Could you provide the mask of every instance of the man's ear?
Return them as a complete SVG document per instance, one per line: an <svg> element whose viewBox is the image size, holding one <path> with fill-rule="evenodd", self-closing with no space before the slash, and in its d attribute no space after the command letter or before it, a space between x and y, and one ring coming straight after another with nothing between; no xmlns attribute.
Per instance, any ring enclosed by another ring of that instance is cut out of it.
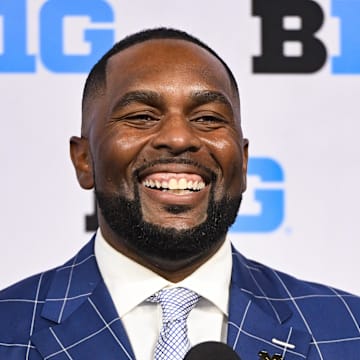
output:
<svg viewBox="0 0 360 360"><path fill-rule="evenodd" d="M70 140L70 153L73 164L75 168L78 181L82 188L86 189L90 189L94 187L94 183L92 161L91 154L89 148L88 140L86 138L73 136Z"/></svg>
<svg viewBox="0 0 360 360"><path fill-rule="evenodd" d="M249 143L248 139L243 139L243 157L242 172L243 180L242 178L243 186L242 191L243 193L246 189L247 185L247 176L248 158L248 151Z"/></svg>

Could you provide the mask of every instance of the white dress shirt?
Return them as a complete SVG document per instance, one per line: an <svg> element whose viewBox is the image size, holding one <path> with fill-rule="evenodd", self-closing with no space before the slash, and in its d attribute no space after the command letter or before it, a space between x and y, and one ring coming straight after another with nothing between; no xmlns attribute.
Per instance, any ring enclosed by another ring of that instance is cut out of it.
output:
<svg viewBox="0 0 360 360"><path fill-rule="evenodd" d="M198 293L201 297L195 308L191 311L187 322L189 339L192 346L198 343L206 341L219 341L226 342L229 292L232 262L230 241L226 240L217 252L204 264L188 277L177 283L172 283L145 267L128 258L109 245L98 230L95 241L95 254L99 269L127 333L136 358L140 360L152 360L155 347L160 331L162 323L161 305L145 301L149 296L166 287L185 287Z"/></svg>

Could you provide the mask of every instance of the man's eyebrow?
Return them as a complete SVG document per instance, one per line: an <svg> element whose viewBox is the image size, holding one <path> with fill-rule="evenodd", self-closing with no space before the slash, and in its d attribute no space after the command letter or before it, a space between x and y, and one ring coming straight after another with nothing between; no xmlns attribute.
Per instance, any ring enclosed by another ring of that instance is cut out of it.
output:
<svg viewBox="0 0 360 360"><path fill-rule="evenodd" d="M124 94L116 103L114 107L114 110L120 109L129 105L132 103L141 103L154 106L163 104L160 95L156 92L148 90L137 90L135 91L131 91Z"/></svg>
<svg viewBox="0 0 360 360"><path fill-rule="evenodd" d="M231 103L227 97L223 94L221 92L208 90L203 90L205 91L196 91L191 94L191 98L195 105L198 106L209 103L214 102L218 102L222 103L232 109L232 107Z"/></svg>
<svg viewBox="0 0 360 360"><path fill-rule="evenodd" d="M162 96L158 93L154 91L148 90L134 90L126 93L118 100L113 108L112 112L119 110L133 103L140 103L145 104L151 106L159 107L163 106L163 100ZM222 93L217 91L207 90L198 90L200 91L195 91L190 94L191 107L199 106L215 102L221 103L228 107L233 112L233 107L231 103L227 97Z"/></svg>

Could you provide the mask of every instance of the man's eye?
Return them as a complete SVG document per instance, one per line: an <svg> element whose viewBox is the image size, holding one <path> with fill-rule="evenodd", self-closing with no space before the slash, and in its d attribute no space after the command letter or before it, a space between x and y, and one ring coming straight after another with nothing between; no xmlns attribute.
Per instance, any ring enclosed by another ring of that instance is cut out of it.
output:
<svg viewBox="0 0 360 360"><path fill-rule="evenodd" d="M132 115L126 116L125 115L124 120L143 121L156 121L159 120L154 117L154 116L147 114L136 114Z"/></svg>
<svg viewBox="0 0 360 360"><path fill-rule="evenodd" d="M200 116L193 119L192 122L194 122L197 124L202 124L212 126L218 126L227 122L222 118L217 116L209 115L205 115L207 116Z"/></svg>
<svg viewBox="0 0 360 360"><path fill-rule="evenodd" d="M223 122L223 120L221 118L213 116L203 116L201 117L197 119L195 119L199 122Z"/></svg>
<svg viewBox="0 0 360 360"><path fill-rule="evenodd" d="M123 126L131 128L142 129L148 129L152 128L157 125L160 119L160 117L155 114L148 113L144 112L146 113L134 113L115 116L112 119L113 124L117 124Z"/></svg>
<svg viewBox="0 0 360 360"><path fill-rule="evenodd" d="M114 116L113 119L114 122L119 122L130 125L135 126L148 126L155 123L160 119L155 115L147 113L132 113L134 114L129 114L121 116Z"/></svg>

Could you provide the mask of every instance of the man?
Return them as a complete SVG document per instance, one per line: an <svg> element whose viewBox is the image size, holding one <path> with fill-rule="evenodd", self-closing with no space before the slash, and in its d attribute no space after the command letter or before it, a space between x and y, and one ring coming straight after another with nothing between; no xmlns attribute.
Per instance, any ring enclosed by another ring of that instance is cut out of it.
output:
<svg viewBox="0 0 360 360"><path fill-rule="evenodd" d="M81 137L71 137L71 155L80 185L86 189L95 188L97 198L99 229L93 239L71 260L63 266L25 280L0 292L0 359L12 360L29 359L138 359L183 358L189 346L209 340L225 342L237 352L242 359L358 359L360 351L360 300L352 295L324 286L301 281L248 260L232 248L225 234L235 219L246 184L246 174L248 141L243 138L240 122L240 102L236 82L230 70L218 55L198 40L183 32L169 29L155 29L132 35L114 46L92 69L84 89ZM189 299L185 316L175 324L165 325L169 299L174 313L182 306L179 298ZM168 333L175 338L181 333L181 340L169 350Z"/></svg>

